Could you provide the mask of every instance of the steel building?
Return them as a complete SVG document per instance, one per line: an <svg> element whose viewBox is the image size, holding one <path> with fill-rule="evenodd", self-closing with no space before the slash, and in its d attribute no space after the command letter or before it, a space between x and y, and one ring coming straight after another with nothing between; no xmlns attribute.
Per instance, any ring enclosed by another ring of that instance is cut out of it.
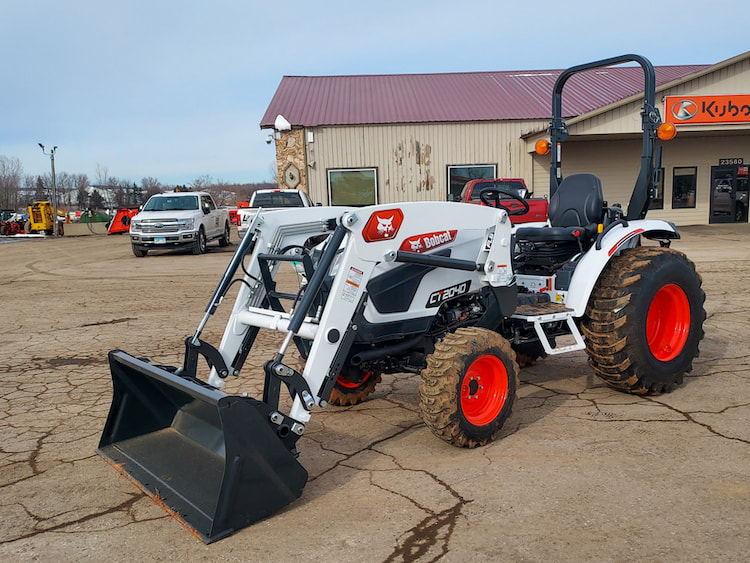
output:
<svg viewBox="0 0 750 563"><path fill-rule="evenodd" d="M545 136L551 113L551 91L560 70L515 71L401 75L325 76L316 77L284 76L261 122L261 129L273 129L280 186L306 189L314 201L329 204L363 205L373 203L450 199L469 179L490 177L523 178L536 197L547 195L549 183L548 158L533 153L535 141ZM648 217L665 219L681 225L747 221L748 183L750 159L750 51L715 65L656 66L657 96L663 119L677 124L678 137L664 145L661 185ZM591 172L600 176L607 202L627 204L640 163L640 117L643 77L640 67L621 66L591 71L574 77L564 87L563 106L571 136L564 145L563 173Z"/></svg>

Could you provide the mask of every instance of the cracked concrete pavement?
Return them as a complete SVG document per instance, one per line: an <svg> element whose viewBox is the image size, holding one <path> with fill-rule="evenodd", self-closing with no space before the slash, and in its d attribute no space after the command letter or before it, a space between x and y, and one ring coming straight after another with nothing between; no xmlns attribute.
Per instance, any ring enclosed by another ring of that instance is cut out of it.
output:
<svg viewBox="0 0 750 563"><path fill-rule="evenodd" d="M278 514L207 547L95 454L112 395L106 353L115 347L164 364L180 364L184 338L193 332L234 248L211 247L204 257L176 252L133 258L127 237L89 237L16 241L0 244L1 298L4 326L0 346L0 558L5 561L175 560L278 561L561 561L745 561L750 550L750 321L747 286L750 263L750 227L744 224L682 228L683 238L672 245L695 261L705 283L707 317L700 356L682 386L668 395L636 398L610 389L594 377L583 352L546 359L522 371L518 403L499 440L484 448L459 450L433 437L418 416L418 376L404 374L386 375L371 399L359 406L316 410L298 449L311 477L300 499ZM264 335L242 377L230 382L229 392L260 390L258 370L278 342L276 335ZM204 331L204 339L218 344L231 304L227 301Z"/></svg>

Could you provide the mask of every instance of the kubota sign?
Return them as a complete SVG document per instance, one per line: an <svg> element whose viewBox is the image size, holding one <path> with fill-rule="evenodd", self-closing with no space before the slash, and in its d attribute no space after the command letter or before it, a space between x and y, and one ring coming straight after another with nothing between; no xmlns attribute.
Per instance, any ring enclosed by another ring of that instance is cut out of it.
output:
<svg viewBox="0 0 750 563"><path fill-rule="evenodd" d="M709 124L732 123L750 123L750 95L720 95L718 96L666 96L665 101L665 121L677 124Z"/></svg>

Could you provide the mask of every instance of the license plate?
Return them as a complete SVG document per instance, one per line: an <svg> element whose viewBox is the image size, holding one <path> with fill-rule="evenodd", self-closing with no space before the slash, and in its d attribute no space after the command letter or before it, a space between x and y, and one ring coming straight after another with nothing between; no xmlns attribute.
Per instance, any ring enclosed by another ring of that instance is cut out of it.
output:
<svg viewBox="0 0 750 563"><path fill-rule="evenodd" d="M155 244L166 244L166 238L164 237L155 237L154 240Z"/></svg>

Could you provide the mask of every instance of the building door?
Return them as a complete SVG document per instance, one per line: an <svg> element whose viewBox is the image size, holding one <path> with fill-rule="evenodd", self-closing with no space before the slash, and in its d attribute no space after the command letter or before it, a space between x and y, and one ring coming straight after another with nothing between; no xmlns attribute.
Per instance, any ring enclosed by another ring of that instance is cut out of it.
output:
<svg viewBox="0 0 750 563"><path fill-rule="evenodd" d="M711 189L710 212L710 223L748 222L748 172L749 166L745 165L715 166L711 168Z"/></svg>

